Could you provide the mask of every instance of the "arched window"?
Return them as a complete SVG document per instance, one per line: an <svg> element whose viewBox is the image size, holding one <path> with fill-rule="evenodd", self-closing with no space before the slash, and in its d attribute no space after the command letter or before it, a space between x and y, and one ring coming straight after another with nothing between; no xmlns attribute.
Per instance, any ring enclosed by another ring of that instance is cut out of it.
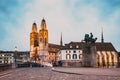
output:
<svg viewBox="0 0 120 80"><path fill-rule="evenodd" d="M114 66L114 56L115 55L111 54L112 66Z"/></svg>
<svg viewBox="0 0 120 80"><path fill-rule="evenodd" d="M107 54L107 66L109 66L109 56L107 52L106 56Z"/></svg>
<svg viewBox="0 0 120 80"><path fill-rule="evenodd" d="M73 54L72 58L73 56L73 59L77 59L77 54Z"/></svg>
<svg viewBox="0 0 120 80"><path fill-rule="evenodd" d="M97 55L97 59L98 67L100 66L100 62L98 61L100 61L100 57L98 53Z"/></svg>
<svg viewBox="0 0 120 80"><path fill-rule="evenodd" d="M102 64L104 68L105 64L105 59L103 58L105 58L103 54L102 55Z"/></svg>
<svg viewBox="0 0 120 80"><path fill-rule="evenodd" d="M66 58L67 60L71 59L71 55L70 54L66 54Z"/></svg>
<svg viewBox="0 0 120 80"><path fill-rule="evenodd" d="M82 57L82 54L79 54L79 59L83 58Z"/></svg>

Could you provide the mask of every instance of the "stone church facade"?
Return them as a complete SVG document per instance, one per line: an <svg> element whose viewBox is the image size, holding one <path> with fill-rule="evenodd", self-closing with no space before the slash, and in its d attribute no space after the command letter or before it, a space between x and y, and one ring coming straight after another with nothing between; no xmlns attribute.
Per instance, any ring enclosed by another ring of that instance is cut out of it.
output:
<svg viewBox="0 0 120 80"><path fill-rule="evenodd" d="M37 24L35 23L33 23L32 28L32 32L30 34L30 61L33 62L49 62L49 63L57 61L56 60L56 56L55 58L57 51L59 51L60 47L60 45L48 43L48 32L45 19L42 19L39 32L37 30Z"/></svg>
<svg viewBox="0 0 120 80"><path fill-rule="evenodd" d="M35 23L33 23L32 28L32 30L30 34L30 61L44 62L55 63L61 62L62 64L62 66L69 67L81 67L83 63L82 64L83 57L83 53L84 55L82 48L82 42L71 42L67 44L63 45L61 44L63 43L62 40L62 34L60 39L60 43L59 45L57 44L49 43L49 38L48 40L49 35L46 24L46 21L43 19L42 19L39 32L37 30L37 24ZM112 44L113 43L108 42L104 42L103 35L103 33L102 32L101 42L97 42L95 43L96 49L96 58L97 62L96 67L106 67L104 68L118 67L118 55L116 50Z"/></svg>

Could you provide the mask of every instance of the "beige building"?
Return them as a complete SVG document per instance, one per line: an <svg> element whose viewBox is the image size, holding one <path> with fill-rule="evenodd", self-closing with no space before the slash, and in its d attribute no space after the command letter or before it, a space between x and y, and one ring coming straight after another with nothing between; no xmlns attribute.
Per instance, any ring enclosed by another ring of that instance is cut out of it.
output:
<svg viewBox="0 0 120 80"><path fill-rule="evenodd" d="M55 62L56 61L56 57L55 57L57 52L60 48L60 45L54 44L52 44L48 43L48 32L46 24L46 22L43 18L41 23L39 32L37 32L37 24L35 23L33 23L32 28L32 32L30 34L30 61L35 62L50 62L48 63Z"/></svg>

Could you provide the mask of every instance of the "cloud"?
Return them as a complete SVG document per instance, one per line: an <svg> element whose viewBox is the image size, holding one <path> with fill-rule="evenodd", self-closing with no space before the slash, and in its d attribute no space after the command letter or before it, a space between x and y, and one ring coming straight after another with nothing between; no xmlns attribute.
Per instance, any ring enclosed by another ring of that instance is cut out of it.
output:
<svg viewBox="0 0 120 80"><path fill-rule="evenodd" d="M1 0L3 1L0 5L2 4L2 6L0 6L0 18L2 19L0 23L0 26L2 26L0 32L0 38L1 42L0 43L2 46L0 46L0 49L5 50L13 50L15 45L16 46L17 46L19 50L29 50L29 38L32 27L33 22L35 21L37 23L38 31L40 28L40 26L42 18L44 17L46 21L48 30L49 32L49 42L59 44L61 32L62 32L63 36L63 41L64 43L68 43L71 41L80 41L84 38L84 34L92 32L95 37L98 37L98 40L96 41L100 41L101 35L101 27L103 27L104 31L105 42L106 41L107 41L111 42L117 46L117 50L119 45L116 45L116 43L116 39L120 39L115 35L120 35L120 32L118 31L119 27L120 16L119 15L120 11L119 10L120 6L119 5L119 0L96 0L69 0L52 0L48 2L48 0L29 0L25 1L21 0L14 1L16 0L11 0L11 2L7 2L7 0ZM114 38L111 38L111 34L112 36ZM8 5L7 6L7 7L4 6Z"/></svg>

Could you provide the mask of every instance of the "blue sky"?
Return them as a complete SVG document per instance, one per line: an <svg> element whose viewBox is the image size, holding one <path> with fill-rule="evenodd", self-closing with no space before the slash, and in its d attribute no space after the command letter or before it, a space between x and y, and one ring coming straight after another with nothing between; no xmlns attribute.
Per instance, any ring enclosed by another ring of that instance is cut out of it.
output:
<svg viewBox="0 0 120 80"><path fill-rule="evenodd" d="M64 44L69 42L72 41L81 41L84 37L85 33L89 33L92 32L94 36L98 38L98 42L102 41L101 40L101 28L103 27L104 34L104 38L105 42L111 42L118 52L119 50L120 52L120 37L119 39L120 33L119 29L120 25L120 0L0 0L0 50L14 50L14 47L17 46L19 51L20 50L29 50L29 34L31 31L33 22L37 22L38 31L40 28L40 24L43 17L45 18L49 32L49 42L52 43L59 44L60 36L62 31L63 36L63 40Z"/></svg>

